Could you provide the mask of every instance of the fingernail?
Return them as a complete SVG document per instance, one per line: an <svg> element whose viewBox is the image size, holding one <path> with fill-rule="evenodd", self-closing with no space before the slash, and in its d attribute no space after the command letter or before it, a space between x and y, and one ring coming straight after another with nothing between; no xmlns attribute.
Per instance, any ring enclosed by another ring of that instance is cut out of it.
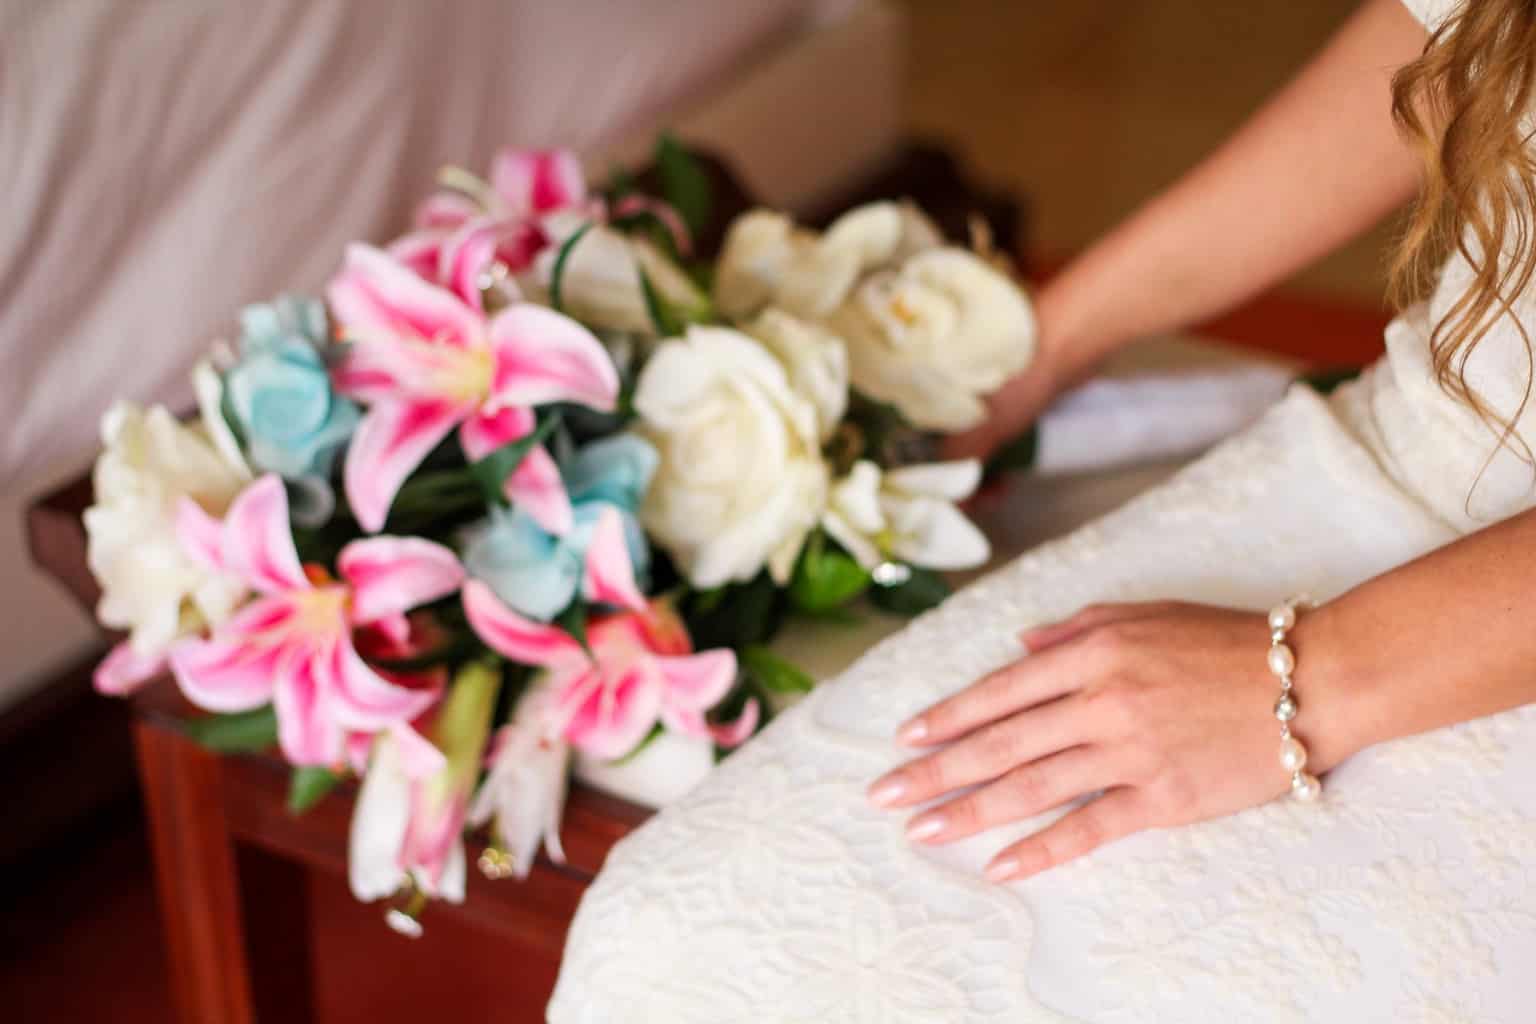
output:
<svg viewBox="0 0 1536 1024"><path fill-rule="evenodd" d="M920 841L933 838L943 832L946 826L946 820L942 814L932 813L920 816L911 822L906 831L906 835L909 840Z"/></svg>
<svg viewBox="0 0 1536 1024"><path fill-rule="evenodd" d="M1019 866L1017 860L1011 857L1004 857L993 862L986 868L984 873L987 880L995 883L1006 881L1016 874Z"/></svg>
<svg viewBox="0 0 1536 1024"><path fill-rule="evenodd" d="M900 778L892 778L878 782L869 790L868 799L877 806L888 806L899 800L906 791L906 785Z"/></svg>
<svg viewBox="0 0 1536 1024"><path fill-rule="evenodd" d="M898 730L897 737L898 741L904 744L913 744L922 742L928 735L929 731L926 723L921 719L915 719L905 724Z"/></svg>

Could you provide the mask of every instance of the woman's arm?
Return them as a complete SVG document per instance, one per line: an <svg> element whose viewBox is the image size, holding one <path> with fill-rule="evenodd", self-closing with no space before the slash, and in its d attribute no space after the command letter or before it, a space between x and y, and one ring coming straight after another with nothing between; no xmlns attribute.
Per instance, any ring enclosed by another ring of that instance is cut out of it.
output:
<svg viewBox="0 0 1536 1024"><path fill-rule="evenodd" d="M908 833L915 842L944 843L1041 812L1091 793L1103 794L997 855L987 873L997 881L1024 877L1140 829L1186 824L1255 806L1289 790L1289 773L1278 764L1279 730L1271 712L1278 686L1267 668L1268 628L1265 615L1184 604L1101 605L1020 636L1030 653L909 721L897 735L916 748L959 741L907 764L874 783L869 797L882 807L909 807L979 783L980 787L913 818ZM1308 771L1323 772L1370 744L1536 702L1536 511L1528 511L1393 570L1302 616L1290 639L1297 655L1296 692L1302 711L1293 726L1309 752Z"/></svg>
<svg viewBox="0 0 1536 1024"><path fill-rule="evenodd" d="M1036 303L1041 326L1041 350L1035 364L993 396L991 420L949 444L954 454L983 454L1024 429L1059 390L1085 375L1103 357L1135 338L1196 323L1227 310L1284 279L1363 231L1412 195L1418 179L1418 157L1396 132L1390 113L1390 77L1396 69L1420 54L1426 33L1399 0L1367 0L1315 58L1217 151L1092 247L1041 290Z"/></svg>

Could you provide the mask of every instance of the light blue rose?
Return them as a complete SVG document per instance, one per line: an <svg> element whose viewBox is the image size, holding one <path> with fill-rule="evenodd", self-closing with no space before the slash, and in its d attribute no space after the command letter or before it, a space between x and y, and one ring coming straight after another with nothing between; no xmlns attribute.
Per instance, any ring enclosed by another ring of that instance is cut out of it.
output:
<svg viewBox="0 0 1536 1024"><path fill-rule="evenodd" d="M638 579L649 570L649 548L636 513L658 463L658 455L649 443L632 434L620 434L587 445L576 454L562 473L572 503L574 526L568 534L557 537L546 532L525 512L517 508L498 510L468 531L462 559L470 575L486 582L503 602L520 613L540 621L548 621L570 605L580 589L586 554L599 517L607 507L620 511L627 544Z"/></svg>
<svg viewBox="0 0 1536 1024"><path fill-rule="evenodd" d="M334 496L329 482L337 457L355 430L361 414L356 404L334 392L322 351L326 343L326 318L323 305L316 300L285 296L272 303L249 306L241 314L242 329L238 362L225 376L227 407L244 440L247 458L255 470L276 472L296 489L295 519L303 523L324 522L334 509Z"/></svg>

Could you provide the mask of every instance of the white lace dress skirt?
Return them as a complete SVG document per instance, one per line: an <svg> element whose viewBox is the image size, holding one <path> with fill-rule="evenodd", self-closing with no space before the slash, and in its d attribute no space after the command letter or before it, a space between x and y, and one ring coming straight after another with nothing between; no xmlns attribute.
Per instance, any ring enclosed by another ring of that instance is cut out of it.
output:
<svg viewBox="0 0 1536 1024"><path fill-rule="evenodd" d="M1421 338L1399 323L1392 357L1330 401L1298 387L1257 424L1127 506L990 574L882 643L724 763L695 792L618 845L575 919L549 1019L556 1024L631 1022L1005 1022L1531 1021L1536 998L1536 708L1527 708L1369 749L1333 772L1318 806L1284 800L1201 825L1137 835L1058 869L1010 886L989 885L978 872L994 852L1047 820L1020 822L941 849L915 847L902 836L906 815L881 812L865 803L866 784L904 758L890 738L899 721L1019 654L1015 632L1096 601L1175 598L1260 610L1299 590L1324 600L1470 530L1466 485L1483 461L1466 420L1434 395ZM1439 480L1434 495L1413 489L1417 479Z"/></svg>

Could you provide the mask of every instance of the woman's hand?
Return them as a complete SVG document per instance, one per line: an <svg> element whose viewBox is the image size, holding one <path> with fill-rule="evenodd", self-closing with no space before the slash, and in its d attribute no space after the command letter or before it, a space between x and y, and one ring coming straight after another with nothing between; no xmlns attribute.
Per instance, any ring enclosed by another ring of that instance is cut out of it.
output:
<svg viewBox="0 0 1536 1024"><path fill-rule="evenodd" d="M1279 684L1266 665L1269 631L1265 615L1184 604L1096 605L1063 622L1024 632L1020 637L1029 653L905 723L897 739L911 746L949 745L892 771L870 787L869 797L876 805L901 809L950 795L949 799L913 818L907 832L912 841L939 844L1032 816L1089 794L1100 794L1048 827L1000 852L985 871L993 882L1022 878L1079 856L1105 843L1143 829L1179 825L1236 812L1287 793L1290 774L1278 763L1279 727L1271 711ZM1292 635L1298 656L1297 694L1302 707L1297 733L1310 750L1309 771L1321 773L1349 754L1334 739L1307 730L1337 719L1326 687L1312 685L1303 620Z"/></svg>

